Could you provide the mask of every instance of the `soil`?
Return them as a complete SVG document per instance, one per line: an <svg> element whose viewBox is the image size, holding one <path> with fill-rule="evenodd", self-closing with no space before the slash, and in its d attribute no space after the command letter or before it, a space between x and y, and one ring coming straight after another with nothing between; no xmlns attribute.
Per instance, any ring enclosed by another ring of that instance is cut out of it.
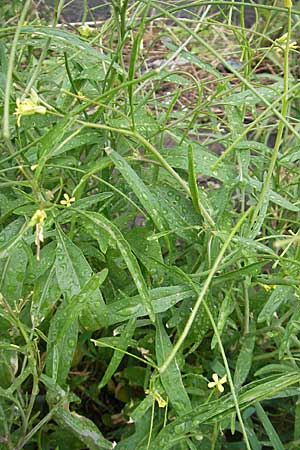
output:
<svg viewBox="0 0 300 450"><path fill-rule="evenodd" d="M87 0L88 7L89 9L86 21L99 20L103 20L109 18L111 14L111 1L97 0ZM84 0L74 0L63 9L62 16L63 21L71 23L74 22L81 22L84 10ZM246 5L244 14L245 20L245 27L251 27L255 21L255 9ZM39 8L44 10L43 14L45 17L45 13L51 17L56 0L43 0L38 3L40 4ZM212 13L219 14L221 21L228 13L228 8L224 7L218 8L216 7L212 9ZM193 12L199 9L199 7L195 8L189 8L189 10L182 10L178 15L181 17L186 17L191 16ZM233 21L238 24L239 22L239 12L234 10L233 17ZM176 5L176 3L181 4L184 2L177 0L170 0L165 3L171 6Z"/></svg>

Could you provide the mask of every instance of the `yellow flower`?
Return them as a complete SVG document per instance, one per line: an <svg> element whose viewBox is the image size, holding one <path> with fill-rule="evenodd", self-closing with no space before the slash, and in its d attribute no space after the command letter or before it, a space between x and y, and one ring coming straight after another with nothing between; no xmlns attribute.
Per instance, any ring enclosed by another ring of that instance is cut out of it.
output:
<svg viewBox="0 0 300 450"><path fill-rule="evenodd" d="M36 113L45 115L47 111L46 107L39 104L39 98L37 94L34 90L31 90L30 98L26 98L23 100L19 100L21 99L17 98L16 103L17 106L14 114L17 116L17 124L20 128L21 117L23 116L36 114Z"/></svg>
<svg viewBox="0 0 300 450"><path fill-rule="evenodd" d="M150 394L154 399L155 400L157 401L159 408L165 408L167 405L167 403L159 393L155 390L146 390L145 392L146 394Z"/></svg>
<svg viewBox="0 0 300 450"><path fill-rule="evenodd" d="M64 193L64 200L62 200L61 199L60 204L67 206L65 207L70 207L72 202L76 201L75 200L75 197L71 197L71 199L67 193Z"/></svg>
<svg viewBox="0 0 300 450"><path fill-rule="evenodd" d="M282 50L284 49L287 43L288 33L285 33L280 37L275 40L275 44ZM289 45L288 45L290 49L297 49L298 47L297 42L295 41L291 42L289 42Z"/></svg>
<svg viewBox="0 0 300 450"><path fill-rule="evenodd" d="M36 255L38 262L40 259L40 243L44 241L43 231L44 229L44 222L46 218L46 212L43 210L38 209L34 214L30 221L30 225L32 226L36 225L36 232L35 237L36 251L37 249Z"/></svg>
<svg viewBox="0 0 300 450"><path fill-rule="evenodd" d="M94 29L88 26L90 25L86 24L82 24L78 29L80 35L86 38L90 37L94 32Z"/></svg>
<svg viewBox="0 0 300 450"><path fill-rule="evenodd" d="M227 382L227 375L223 376L220 380L216 373L215 372L212 376L212 378L214 381L209 382L208 385L209 388L214 388L216 387L219 391L219 392L223 393L224 391L224 389L223 384Z"/></svg>
<svg viewBox="0 0 300 450"><path fill-rule="evenodd" d="M268 292L271 290L276 288L278 286L274 285L268 285L261 283L258 284L261 285L267 293Z"/></svg>

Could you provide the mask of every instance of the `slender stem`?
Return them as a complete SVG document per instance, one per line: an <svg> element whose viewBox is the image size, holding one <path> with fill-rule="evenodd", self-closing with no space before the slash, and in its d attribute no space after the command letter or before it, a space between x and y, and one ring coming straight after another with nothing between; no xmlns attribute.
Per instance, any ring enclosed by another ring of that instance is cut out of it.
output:
<svg viewBox="0 0 300 450"><path fill-rule="evenodd" d="M282 119L286 117L289 104L289 99L288 95L289 87L289 54L291 35L291 8L288 8L287 26L287 30L286 43L284 57L284 91L282 99L281 116L278 126L278 130L277 132L276 139L267 174L265 179L263 183L262 189L256 206L254 210L253 216L251 222L253 228L252 233L252 237L258 233L260 228L259 224L255 228L255 222L258 217L261 213L262 208L265 207L266 209L268 202L268 194L270 187L271 182L279 151L282 140L285 125L285 120Z"/></svg>
<svg viewBox="0 0 300 450"><path fill-rule="evenodd" d="M30 440L35 433L43 426L48 422L50 421L55 411L56 410L52 409L33 429L24 437L18 447L15 448L15 450L19 450L23 449L25 444L30 441Z"/></svg>
<svg viewBox="0 0 300 450"><path fill-rule="evenodd" d="M83 125L87 127L93 128L102 129L132 137L136 139L148 150L152 153L161 164L176 180L183 188L190 198L193 198L188 185L168 163L161 155L157 149L149 142L142 136L138 133L134 131L129 130L120 128L116 128L106 125L98 124L89 122L85 122L80 120L76 120L76 122ZM215 223L213 219L205 208L203 204L199 203L200 208L203 216L210 228L215 228Z"/></svg>
<svg viewBox="0 0 300 450"><path fill-rule="evenodd" d="M184 23L170 12L156 5L156 9L162 12L168 17L172 19L176 24L185 30L193 36L196 41L213 55L218 60L222 63L224 67L234 74L240 82L244 84L252 93L255 96L263 102L266 106L270 106L273 113L293 134L300 142L300 135L295 129L293 125L286 119L285 115L273 108L267 98L262 94L237 70L216 50L205 40L198 35ZM212 165L214 170L221 160L220 158ZM291 16L291 10L289 12L290 22Z"/></svg>
<svg viewBox="0 0 300 450"><path fill-rule="evenodd" d="M244 296L244 327L243 334L245 335L249 333L249 329L250 313L249 295L248 288L248 283L247 279L243 282Z"/></svg>
<svg viewBox="0 0 300 450"><path fill-rule="evenodd" d="M47 55L48 50L51 42L51 38L52 37L48 38L43 48L37 64L26 87L24 92L24 96L25 96L29 93L35 82L38 76L44 60ZM63 7L64 1L65 0L60 0L56 13L53 18L52 27L56 27L59 17L61 11Z"/></svg>
<svg viewBox="0 0 300 450"><path fill-rule="evenodd" d="M277 104L281 102L285 95L285 93L283 93L283 94L274 100L257 118L248 125L245 129L230 145L222 154L218 159L214 165L212 167L213 170L217 164L221 163L226 156L234 149L236 145L240 142L248 135L250 131L256 127L256 126L266 114L272 110ZM289 95L293 92L299 89L299 87L300 83L296 83L289 91Z"/></svg>
<svg viewBox="0 0 300 450"><path fill-rule="evenodd" d="M221 249L206 279L204 283L200 293L197 299L194 307L184 328L182 333L173 348L169 355L165 361L159 369L159 372L162 373L166 370L176 355L184 341L189 332L192 325L194 321L200 306L206 294L212 280L221 262L226 251L232 240L232 239L239 229L244 221L252 210L250 207L240 218L228 236Z"/></svg>
<svg viewBox="0 0 300 450"><path fill-rule="evenodd" d="M209 318L211 323L217 340L219 345L228 380L234 403L237 415L241 428L245 442L247 450L251 450L251 448L246 430L244 425L243 420L239 406L238 400L230 370L225 352L220 335L213 317L207 304L203 299L203 305ZM249 210L241 217L241 218L237 225L244 219Z"/></svg>
<svg viewBox="0 0 300 450"><path fill-rule="evenodd" d="M27 0L24 6L16 29L9 58L8 67L6 77L5 95L4 102L4 106L3 129L3 137L8 140L10 138L9 119L10 92L11 91L12 77L17 46L20 33L26 17L26 15L31 3L31 0Z"/></svg>

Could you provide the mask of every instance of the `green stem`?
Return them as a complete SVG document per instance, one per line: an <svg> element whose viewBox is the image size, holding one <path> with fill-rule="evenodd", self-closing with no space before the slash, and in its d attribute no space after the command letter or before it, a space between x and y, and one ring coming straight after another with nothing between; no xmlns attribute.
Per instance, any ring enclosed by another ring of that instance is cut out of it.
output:
<svg viewBox="0 0 300 450"><path fill-rule="evenodd" d="M18 23L14 37L10 54L9 59L8 67L6 77L5 95L4 102L4 106L3 129L3 136L6 140L10 139L9 117L10 94L12 82L12 77L16 52L19 36L20 36L21 28L23 25L29 8L32 0L27 0L24 6Z"/></svg>
<svg viewBox="0 0 300 450"><path fill-rule="evenodd" d="M282 99L281 116L282 116L279 121L277 134L271 159L266 177L263 183L262 189L256 206L254 210L253 216L251 221L251 225L253 229L251 233L253 237L259 232L260 226L255 226L255 222L258 217L261 213L262 208L266 209L268 202L269 204L268 195L274 170L277 160L278 154L282 140L284 128L286 124L284 119L286 116L289 104L289 99L288 95L289 87L289 48L291 37L291 8L288 8L287 29L287 33L285 50L284 57L284 90Z"/></svg>
<svg viewBox="0 0 300 450"><path fill-rule="evenodd" d="M231 65L226 59L221 56L219 52L212 47L208 42L203 39L179 19L168 11L165 10L157 5L156 4L156 9L164 13L168 17L173 20L176 24L193 36L196 41L204 48L210 52L216 59L222 63L225 68L226 68L237 77L237 79L247 87L252 93L255 96L262 101L265 105L271 109L273 113L293 134L300 142L300 135L295 129L293 125L287 120L282 112L277 111L265 97L265 96L258 91L249 81L242 76L240 72L233 67ZM222 159L220 157L211 168L215 169ZM291 11L289 11L289 22L291 18Z"/></svg>
<svg viewBox="0 0 300 450"><path fill-rule="evenodd" d="M230 370L225 352L220 335L213 317L207 304L203 299L203 305L212 325L220 350L225 368L228 381L232 395L237 415L241 428L245 442L247 450L251 450L251 448L246 430L244 425L243 420L239 406L238 400ZM241 218L237 225L244 219L249 210L241 217Z"/></svg>
<svg viewBox="0 0 300 450"><path fill-rule="evenodd" d="M87 127L99 129L102 129L132 137L138 140L145 148L151 152L165 169L169 172L183 188L190 198L192 198L192 194L188 185L168 163L161 155L157 149L149 142L142 136L138 133L134 131L129 130L120 128L116 128L106 125L99 124L81 121L82 120L76 120L76 122ZM211 228L215 228L215 223L209 213L200 202L199 205L202 214L207 223Z"/></svg>
<svg viewBox="0 0 300 450"><path fill-rule="evenodd" d="M201 304L213 278L216 273L226 251L232 240L232 239L239 229L246 218L252 210L250 207L240 218L228 236L221 249L206 279L192 311L186 324L180 336L169 355L166 359L162 366L159 368L159 372L162 373L167 369L169 365L175 357L183 343L188 334L197 314Z"/></svg>

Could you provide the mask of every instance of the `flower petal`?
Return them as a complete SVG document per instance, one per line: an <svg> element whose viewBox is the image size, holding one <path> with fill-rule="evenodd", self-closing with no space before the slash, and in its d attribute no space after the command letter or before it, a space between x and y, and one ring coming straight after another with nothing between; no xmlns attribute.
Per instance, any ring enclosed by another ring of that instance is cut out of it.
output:
<svg viewBox="0 0 300 450"><path fill-rule="evenodd" d="M224 375L219 381L219 383L223 384L227 382L227 375Z"/></svg>
<svg viewBox="0 0 300 450"><path fill-rule="evenodd" d="M219 383L217 386L217 387L219 391L219 392L223 393L224 392L224 388L222 384Z"/></svg>
<svg viewBox="0 0 300 450"><path fill-rule="evenodd" d="M209 382L208 384L208 388L214 388L216 385L216 383L214 382Z"/></svg>
<svg viewBox="0 0 300 450"><path fill-rule="evenodd" d="M212 379L217 383L219 380L219 378L217 374L215 372L212 376Z"/></svg>

